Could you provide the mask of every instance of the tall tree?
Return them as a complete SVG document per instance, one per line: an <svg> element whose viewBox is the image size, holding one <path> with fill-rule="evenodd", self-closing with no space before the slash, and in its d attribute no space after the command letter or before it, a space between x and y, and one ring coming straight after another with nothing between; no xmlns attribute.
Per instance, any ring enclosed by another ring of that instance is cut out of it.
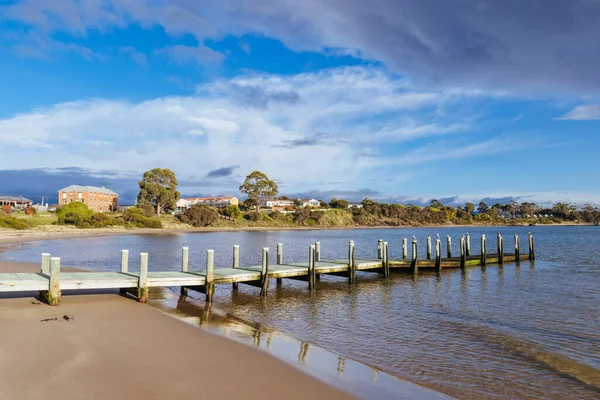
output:
<svg viewBox="0 0 600 400"><path fill-rule="evenodd" d="M482 200L479 204L478 209L479 213L482 214L487 214L489 211L489 206L484 202Z"/></svg>
<svg viewBox="0 0 600 400"><path fill-rule="evenodd" d="M256 211L259 212L260 203L264 200L275 197L278 192L278 187L276 183L268 178L267 175L259 171L254 171L247 176L243 184L239 188L240 191L256 202Z"/></svg>
<svg viewBox="0 0 600 400"><path fill-rule="evenodd" d="M475 211L475 207L473 203L469 202L468 201L465 205L465 211L470 214L471 214Z"/></svg>
<svg viewBox="0 0 600 400"><path fill-rule="evenodd" d="M140 189L137 199L139 203L151 203L155 208L156 214L160 215L163 211L175 209L177 202L181 196L177 189L178 182L174 172L168 169L155 168L144 173L142 180L138 182Z"/></svg>

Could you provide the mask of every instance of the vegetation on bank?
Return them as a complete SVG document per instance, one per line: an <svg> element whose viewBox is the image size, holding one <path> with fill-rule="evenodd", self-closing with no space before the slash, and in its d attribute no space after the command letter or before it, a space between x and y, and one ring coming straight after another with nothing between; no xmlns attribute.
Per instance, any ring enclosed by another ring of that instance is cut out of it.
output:
<svg viewBox="0 0 600 400"><path fill-rule="evenodd" d="M543 208L534 203L526 202L488 205L481 201L477 207L471 202L459 207L447 206L434 199L426 206L380 203L367 198L359 204L351 204L347 200L334 198L328 203L321 200L318 208L303 207L298 200L280 210L261 209L260 205L264 200L276 197L278 193L278 186L262 172L255 171L248 175L239 189L249 197L241 206L231 205L223 209L217 209L197 203L180 214L172 213L181 194L177 191L177 180L173 171L166 169L154 169L146 172L139 186L138 205L120 213L96 213L83 202L74 202L63 206L55 213L37 213L33 207L17 213L9 206L0 207L0 228L23 229L52 224L88 228L121 227L129 228L174 229L208 227L244 228L249 227L321 227L352 227L452 225L513 225L579 223L599 224L600 212L596 207L585 205L581 210L574 204L558 203L549 208ZM283 195L280 199L291 200Z"/></svg>

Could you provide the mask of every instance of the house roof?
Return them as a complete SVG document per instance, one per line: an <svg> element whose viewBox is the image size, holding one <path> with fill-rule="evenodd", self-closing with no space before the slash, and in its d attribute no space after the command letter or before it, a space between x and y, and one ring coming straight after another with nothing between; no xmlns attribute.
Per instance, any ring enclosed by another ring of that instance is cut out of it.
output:
<svg viewBox="0 0 600 400"><path fill-rule="evenodd" d="M92 192L111 195L116 195L118 194L109 189L103 187L87 186L75 185L71 185L67 187L60 190L60 192Z"/></svg>
<svg viewBox="0 0 600 400"><path fill-rule="evenodd" d="M33 201L24 197L18 196L4 196L0 195L0 200L9 201L14 201L28 203Z"/></svg>

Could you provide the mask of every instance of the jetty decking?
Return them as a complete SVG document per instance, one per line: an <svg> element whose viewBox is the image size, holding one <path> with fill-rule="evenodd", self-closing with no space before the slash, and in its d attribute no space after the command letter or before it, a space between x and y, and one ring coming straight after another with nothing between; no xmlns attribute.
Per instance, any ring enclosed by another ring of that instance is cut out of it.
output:
<svg viewBox="0 0 600 400"><path fill-rule="evenodd" d="M50 305L59 305L62 290L95 289L120 289L122 293L130 293L141 302L147 302L149 287L181 287L181 295L187 295L189 289L206 294L206 302L212 302L215 284L232 284L233 290L237 290L239 283L259 287L261 296L267 296L270 279L276 279L278 285L285 279L306 281L310 290L314 289L321 275L345 276L350 284L355 282L357 272L381 274L382 278L388 278L391 271L402 271L412 274L418 274L420 269L439 271L445 268L485 267L492 264L502 265L508 262L535 261L534 236L528 234L529 254L520 254L519 236L514 234L514 252L505 254L502 235L497 234L497 253L486 254L486 235L481 236L481 254L472 255L470 249L470 235L460 237L460 253L458 257L452 255L451 236L447 237L446 257L442 258L442 245L439 236L435 239L435 255L432 251L432 240L428 235L425 259L418 259L418 242L413 236L411 258L408 257L408 239L402 239L402 257L398 259L389 258L389 243L379 239L377 246L377 257L372 259L360 259L355 257L355 246L353 241L349 242L347 259L321 260L321 242L309 246L307 262L283 263L283 244L277 245L277 263L269 266L269 248L262 248L262 264L253 266L239 266L239 246L233 246L233 260L231 268L214 268L214 250L207 250L206 269L197 271L189 270L189 247L182 248L181 270L158 272L148 270L148 253L140 253L138 272L129 271L129 250L122 250L120 271L110 272L60 272L60 258L44 253L41 258L41 269L39 273L0 273L0 292L16 292L39 291L41 297Z"/></svg>

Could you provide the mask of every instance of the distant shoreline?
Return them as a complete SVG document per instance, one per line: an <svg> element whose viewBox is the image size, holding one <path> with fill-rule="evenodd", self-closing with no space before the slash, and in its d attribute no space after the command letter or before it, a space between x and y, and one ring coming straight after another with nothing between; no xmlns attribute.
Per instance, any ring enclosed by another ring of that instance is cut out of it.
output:
<svg viewBox="0 0 600 400"><path fill-rule="evenodd" d="M0 229L0 244L13 244L44 240L61 240L75 238L140 235L169 235L187 233L231 232L240 231L283 231L330 230L386 229L447 228L483 228L490 227L528 227L528 224L500 225L468 224L470 225L450 225L394 226L343 226L321 227L270 227L266 226L256 227L216 227L194 228L190 227L153 229L143 228L130 229L120 228L106 228L84 229L60 226L47 226L24 230ZM553 226L558 227L581 226L596 226L588 223L566 223L562 224L537 224L533 226Z"/></svg>

